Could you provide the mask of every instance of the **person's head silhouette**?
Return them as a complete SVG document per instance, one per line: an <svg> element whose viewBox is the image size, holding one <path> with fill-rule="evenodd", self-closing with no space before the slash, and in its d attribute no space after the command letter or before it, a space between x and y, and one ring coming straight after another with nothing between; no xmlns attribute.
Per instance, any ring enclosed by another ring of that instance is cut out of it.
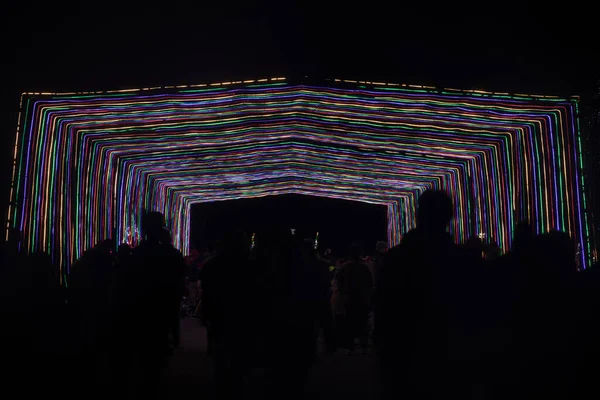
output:
<svg viewBox="0 0 600 400"><path fill-rule="evenodd" d="M113 248L114 250L115 245L114 241L111 239L106 239L100 244L99 248L100 252L107 254L112 254Z"/></svg>
<svg viewBox="0 0 600 400"><path fill-rule="evenodd" d="M551 231L536 238L537 244L536 248L535 261L536 267L535 272L557 278L560 278L576 272L576 248L571 239L566 233L558 231Z"/></svg>
<svg viewBox="0 0 600 400"><path fill-rule="evenodd" d="M363 255L363 251L362 246L358 243L352 243L349 247L349 257L353 260L358 261L356 260L360 260Z"/></svg>
<svg viewBox="0 0 600 400"><path fill-rule="evenodd" d="M117 255L122 258L129 256L131 252L131 249L129 245L125 243L123 243L118 246Z"/></svg>
<svg viewBox="0 0 600 400"><path fill-rule="evenodd" d="M515 252L522 252L527 251L530 246L534 238L533 230L531 226L528 222L524 221L519 221L514 228L513 237L512 250Z"/></svg>
<svg viewBox="0 0 600 400"><path fill-rule="evenodd" d="M162 213L158 212L150 212L144 216L142 227L144 235L146 236L148 241L159 241L162 236L162 229L164 226L164 218Z"/></svg>
<svg viewBox="0 0 600 400"><path fill-rule="evenodd" d="M163 227L162 227L159 232L159 240L161 244L170 245L172 244L172 239L171 232L167 229Z"/></svg>
<svg viewBox="0 0 600 400"><path fill-rule="evenodd" d="M481 259L485 250L485 246L481 238L477 236L473 236L466 241L463 248L467 251L467 254L475 259Z"/></svg>
<svg viewBox="0 0 600 400"><path fill-rule="evenodd" d="M446 229L453 216L453 204L451 199L445 192L437 190L427 190L421 194L418 200L417 222L419 228L429 232L444 232Z"/></svg>
<svg viewBox="0 0 600 400"><path fill-rule="evenodd" d="M388 251L389 247L387 242L385 241L378 241L376 244L376 254L384 254Z"/></svg>

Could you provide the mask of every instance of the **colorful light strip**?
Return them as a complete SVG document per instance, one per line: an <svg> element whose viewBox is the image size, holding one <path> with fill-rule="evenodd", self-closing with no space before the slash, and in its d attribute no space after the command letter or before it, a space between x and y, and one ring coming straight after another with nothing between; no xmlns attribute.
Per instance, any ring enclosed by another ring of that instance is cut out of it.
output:
<svg viewBox="0 0 600 400"><path fill-rule="evenodd" d="M143 209L164 212L176 247L188 254L190 208L193 203L294 193L388 205L388 242L397 245L403 233L415 226L416 201L420 192L430 188L447 190L456 202L456 217L450 229L458 242L480 234L508 249L514 224L522 218L531 222L539 234L555 228L569 233L583 248L581 263L587 267L591 253L585 208L584 179L575 99L446 90L405 85L334 80L330 88L287 84L283 78L252 81L93 93L24 93L15 149L15 166L8 225L22 230L28 250L48 250L55 261L66 268L88 248L105 238L135 242Z"/></svg>

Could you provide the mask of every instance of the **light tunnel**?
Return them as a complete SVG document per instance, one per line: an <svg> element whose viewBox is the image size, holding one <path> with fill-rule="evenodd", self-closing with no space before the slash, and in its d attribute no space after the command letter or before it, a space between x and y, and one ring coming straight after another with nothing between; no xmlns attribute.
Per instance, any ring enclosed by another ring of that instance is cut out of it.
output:
<svg viewBox="0 0 600 400"><path fill-rule="evenodd" d="M328 80L321 86L288 83L284 77L238 82L85 93L24 93L22 99L15 149L15 161L7 226L21 230L28 251L47 251L65 271L86 249L109 237L120 243L138 240L143 210L164 212L175 246L187 254L189 250L190 214L193 203L286 194L303 194L387 205L389 243L396 244L415 224L416 202L420 193L429 188L446 190L455 202L455 217L449 229L458 243L476 234L509 249L514 225L522 219L531 223L539 234L556 228L570 234L580 247L580 264L589 265L590 246L580 138L577 115L578 99L454 90L386 83Z"/></svg>

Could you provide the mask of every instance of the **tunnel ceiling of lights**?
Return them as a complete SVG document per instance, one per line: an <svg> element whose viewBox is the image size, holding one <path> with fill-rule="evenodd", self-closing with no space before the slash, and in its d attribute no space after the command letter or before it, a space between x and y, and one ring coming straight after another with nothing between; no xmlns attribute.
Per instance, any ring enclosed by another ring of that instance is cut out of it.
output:
<svg viewBox="0 0 600 400"><path fill-rule="evenodd" d="M389 242L399 243L401 235L415 226L416 202L420 193L429 188L447 190L453 197L457 215L449 228L458 242L477 234L507 250L516 221L528 220L539 233L557 229L569 233L582 248L580 260L585 267L590 253L577 111L578 99L434 88L430 87L332 79L319 86L288 83L284 77L248 81L82 93L24 93L15 148L15 164L7 226L22 230L27 249L49 251L55 261L66 268L87 249L110 236L118 242L138 242L143 210L164 212L175 246L187 254L191 206L196 203L285 194L299 194L342 199L387 205Z"/></svg>

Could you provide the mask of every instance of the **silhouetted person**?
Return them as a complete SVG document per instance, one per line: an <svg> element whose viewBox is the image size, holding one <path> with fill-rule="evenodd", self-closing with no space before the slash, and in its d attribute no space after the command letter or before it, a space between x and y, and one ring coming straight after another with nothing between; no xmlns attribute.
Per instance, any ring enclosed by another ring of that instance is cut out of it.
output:
<svg viewBox="0 0 600 400"><path fill-rule="evenodd" d="M306 329L306 354L315 358L317 350L317 340L322 327L327 350L331 352L335 351L335 341L333 327L333 320L330 303L330 290L331 282L328 263L319 257L314 247L314 241L306 238L301 245L301 253L298 260L300 263L293 278L294 286L298 303L298 312L303 314L298 317L304 319L298 325L298 330Z"/></svg>
<svg viewBox="0 0 600 400"><path fill-rule="evenodd" d="M577 388L576 394L581 398L598 398L600 394L600 389L597 384L597 378L600 373L600 339L600 315L598 311L600 307L600 265L596 263L577 275L577 294L572 297L577 303L575 310L578 316L577 331L578 336L573 350Z"/></svg>
<svg viewBox="0 0 600 400"><path fill-rule="evenodd" d="M252 329L253 323L253 316L258 310L253 307L254 301L253 272L250 268L248 257L250 248L250 242L247 236L241 231L235 231L227 234L223 244L223 249L219 254L205 264L200 275L202 290L202 318L205 323L214 343L215 372L217 383L217 393L219 398L239 398L243 392L243 377L249 365L255 342Z"/></svg>
<svg viewBox="0 0 600 400"><path fill-rule="evenodd" d="M186 263L186 294L185 292L187 312L193 315L199 302L199 292L200 288L199 283L200 265L203 261L202 256L196 249L192 249L190 255L185 259Z"/></svg>
<svg viewBox="0 0 600 400"><path fill-rule="evenodd" d="M25 262L18 266L19 278L22 282L20 295L16 299L19 305L16 310L20 314L19 325L12 327L5 325L6 329L17 328L22 340L7 343L11 346L17 346L21 358L27 360L27 368L22 370L23 376L40 375L35 385L49 385L61 376L57 369L64 368L69 365L67 360L64 353L65 337L70 332L64 329L65 316L64 303L58 280L54 272L54 268L51 257L47 253L39 251L32 254L27 257ZM25 397L31 396L38 390L40 386L26 385L20 388ZM11 368L19 369L19 363L15 364L8 364ZM6 363L8 358L2 357Z"/></svg>
<svg viewBox="0 0 600 400"><path fill-rule="evenodd" d="M154 211L144 216L142 229L145 239L133 252L129 269L125 272L125 283L121 284L118 299L118 310L121 314L119 338L124 344L122 351L128 352L130 358L122 361L138 365L132 371L128 371L128 379L140 396L156 396L162 370L166 367L170 348L170 339L177 343L178 339L179 307L183 291L183 281L185 269L183 255L170 244L170 234L164 227L163 215Z"/></svg>
<svg viewBox="0 0 600 400"><path fill-rule="evenodd" d="M563 398L569 397L575 387L574 382L576 364L573 355L577 339L576 332L576 311L579 306L575 298L576 268L574 243L565 233L555 231L535 237L532 242L532 257L524 271L524 281L517 314L515 338L521 375L519 380L524 384L520 389L527 398L539 398L553 396Z"/></svg>
<svg viewBox="0 0 600 400"><path fill-rule="evenodd" d="M511 249L502 256L494 260L485 260L483 267L484 283L480 285L482 289L481 304L485 309L480 320L482 327L481 360L481 370L485 372L484 379L488 397L495 399L503 399L514 396L521 389L518 385L521 378L519 368L521 364L519 351L515 347L515 329L517 325L517 315L516 310L520 309L523 303L522 296L526 291L525 273L531 260L530 256L534 249L532 227L527 223L523 221L516 224L514 229Z"/></svg>
<svg viewBox="0 0 600 400"><path fill-rule="evenodd" d="M489 261L496 261L501 255L501 250L497 243L495 241L491 241L491 242L486 245L485 244L484 251L485 259Z"/></svg>
<svg viewBox="0 0 600 400"><path fill-rule="evenodd" d="M112 241L106 240L86 252L71 267L71 273L69 277L69 306L78 322L76 334L71 337L78 339L79 368L74 371L76 378L72 381L82 385L98 385L106 379L101 375L105 368L111 327L110 300L114 271L112 251L114 246Z"/></svg>
<svg viewBox="0 0 600 400"><path fill-rule="evenodd" d="M519 255L528 253L531 251L532 243L534 239L534 234L532 228L528 222L522 221L515 226L513 234L513 239L511 251L512 252Z"/></svg>
<svg viewBox="0 0 600 400"><path fill-rule="evenodd" d="M328 248L324 251L323 256L323 258L327 260L332 261L333 259L333 253L331 249L332 248Z"/></svg>
<svg viewBox="0 0 600 400"><path fill-rule="evenodd" d="M116 263L119 265L126 265L130 262L131 254L132 256L132 251L131 247L127 244L123 243L118 246L117 252Z"/></svg>
<svg viewBox="0 0 600 400"><path fill-rule="evenodd" d="M476 263L480 263L483 259L485 250L485 246L483 242L480 238L475 236L470 238L462 247L465 253L465 256L468 257L469 261Z"/></svg>
<svg viewBox="0 0 600 400"><path fill-rule="evenodd" d="M354 341L358 338L363 351L367 350L369 329L368 325L371 296L373 291L373 282L369 268L362 260L362 248L357 244L351 244L350 249L350 259L341 265L336 277L336 286L334 296L334 311L339 334L338 339L340 344L348 349L351 354L354 349Z"/></svg>
<svg viewBox="0 0 600 400"><path fill-rule="evenodd" d="M25 256L20 254L21 232L14 228L10 228L7 242L2 237L2 245L0 257L0 313L4 329L0 330L0 347L6 365L11 365L5 376L6 381L16 386L14 382L25 370L22 351L16 349L26 349L30 340L24 335L23 322L26 318L26 308L20 297L25 293L26 287L21 279L23 275L22 270L25 266Z"/></svg>
<svg viewBox="0 0 600 400"><path fill-rule="evenodd" d="M374 288L373 299L373 314L374 326L372 336L374 343L377 343L379 339L377 334L379 334L377 325L378 313L378 309L377 288L379 285L379 281L381 269L384 263L385 257L388 251L389 247L388 243L384 241L378 241L376 244L375 254L370 266Z"/></svg>
<svg viewBox="0 0 600 400"><path fill-rule="evenodd" d="M268 293L266 312L268 317L265 323L265 343L267 390L267 399L279 399L284 392L287 398L302 398L304 385L313 360L311 352L314 347L313 330L307 327L307 321L314 320L315 316L307 314L306 300L301 292L303 285L309 275L303 267L302 243L286 228L275 226L260 236L257 261L265 266L268 275L266 293ZM304 248L309 253L307 243Z"/></svg>
<svg viewBox="0 0 600 400"><path fill-rule="evenodd" d="M0 317L2 329L0 329L0 349L3 363L6 367L2 380L5 393L18 392L23 397L36 397L42 393L47 394L47 390L39 390L48 387L61 378L60 370L67 372L66 368L72 360L67 360L65 345L71 332L65 325L66 319L63 294L61 290L55 268L49 255L43 252L38 252L28 255L24 247L22 234L17 228L10 228L6 242L2 241L0 249ZM36 376L35 385L31 384L31 376Z"/></svg>
<svg viewBox="0 0 600 400"><path fill-rule="evenodd" d="M10 228L7 241L3 241L0 256L0 306L6 319L7 326L19 327L18 319L24 314L23 310L17 311L22 303L19 298L30 289L31 279L28 259L23 248L22 238L22 234L17 228ZM20 335L13 329L8 329L3 331L3 337L6 337L8 342L14 341Z"/></svg>
<svg viewBox="0 0 600 400"><path fill-rule="evenodd" d="M390 250L382 268L379 288L380 298L380 357L386 390L392 396L404 393L408 398L433 397L457 395L463 380L474 380L467 366L473 353L464 339L469 312L468 306L479 299L469 297L471 284L466 261L448 233L447 227L454 214L454 206L446 193L439 191L426 191L418 198L417 228L407 233L399 246ZM405 377L404 386L398 382L398 377Z"/></svg>
<svg viewBox="0 0 600 400"><path fill-rule="evenodd" d="M375 254L373 260L372 271L371 269L374 285L378 282L381 269L386 255L389 249L388 243L385 241L379 241L376 243Z"/></svg>

